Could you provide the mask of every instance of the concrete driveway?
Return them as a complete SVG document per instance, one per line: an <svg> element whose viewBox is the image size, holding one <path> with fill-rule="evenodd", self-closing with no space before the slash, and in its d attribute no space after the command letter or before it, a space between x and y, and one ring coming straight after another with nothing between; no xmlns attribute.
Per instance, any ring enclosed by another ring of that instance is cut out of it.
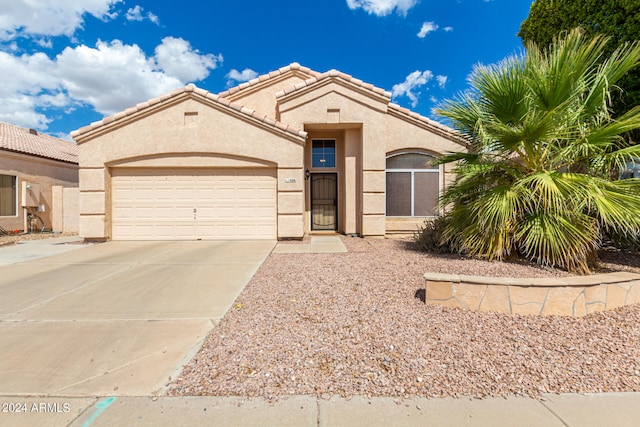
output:
<svg viewBox="0 0 640 427"><path fill-rule="evenodd" d="M208 334L225 313L276 244L270 241L227 241L199 242L110 242L88 246L61 254L10 265L0 265L0 395L11 396L29 395L68 396L147 396L162 392L168 382L197 351Z"/></svg>

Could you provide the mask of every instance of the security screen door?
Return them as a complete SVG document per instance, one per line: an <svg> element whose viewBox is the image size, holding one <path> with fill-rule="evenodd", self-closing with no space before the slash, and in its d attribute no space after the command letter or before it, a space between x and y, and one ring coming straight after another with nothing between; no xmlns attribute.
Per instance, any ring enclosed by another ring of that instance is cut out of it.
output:
<svg viewBox="0 0 640 427"><path fill-rule="evenodd" d="M337 230L337 173L313 173L311 176L311 230Z"/></svg>

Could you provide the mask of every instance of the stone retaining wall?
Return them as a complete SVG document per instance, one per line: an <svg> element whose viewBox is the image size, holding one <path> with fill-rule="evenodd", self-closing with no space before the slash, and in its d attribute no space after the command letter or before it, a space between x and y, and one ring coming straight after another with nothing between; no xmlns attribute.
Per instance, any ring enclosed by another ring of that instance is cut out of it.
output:
<svg viewBox="0 0 640 427"><path fill-rule="evenodd" d="M640 274L621 272L586 276L576 276L561 278L509 278L430 273L425 273L425 303L430 304L514 314L582 316L587 314L632 304L640 303Z"/></svg>

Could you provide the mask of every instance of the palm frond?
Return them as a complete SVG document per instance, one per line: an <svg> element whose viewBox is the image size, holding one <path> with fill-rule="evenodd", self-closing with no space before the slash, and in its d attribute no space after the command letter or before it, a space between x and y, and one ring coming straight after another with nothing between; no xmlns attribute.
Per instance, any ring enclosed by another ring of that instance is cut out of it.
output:
<svg viewBox="0 0 640 427"><path fill-rule="evenodd" d="M448 119L462 132L472 138L472 153L445 155L436 164L452 164L457 179L440 197L440 204L447 209L447 219L442 238L459 250L492 259L503 259L513 253L520 253L542 264L559 266L582 273L588 272L588 259L598 246L601 233L605 230L631 235L640 235L640 180L610 181L616 170L622 170L629 161L640 158L640 145L634 145L621 136L627 132L640 128L640 106L615 120L611 119L609 108L611 91L626 72L640 64L640 42L623 45L607 58L603 57L603 47L610 41L601 37L590 38L575 29L545 48L527 44L526 55L512 56L495 65L475 67L469 79L471 88L452 101L445 101L436 112Z"/></svg>

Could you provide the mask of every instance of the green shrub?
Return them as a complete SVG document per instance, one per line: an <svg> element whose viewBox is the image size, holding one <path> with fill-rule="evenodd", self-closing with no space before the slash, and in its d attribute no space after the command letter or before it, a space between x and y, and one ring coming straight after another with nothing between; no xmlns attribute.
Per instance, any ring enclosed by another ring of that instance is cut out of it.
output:
<svg viewBox="0 0 640 427"><path fill-rule="evenodd" d="M614 180L611 172L640 157L640 145L624 138L628 132L640 129L640 105L615 119L611 117L610 103L617 89L615 85L626 73L640 65L640 41L622 45L606 57L607 38L591 38L576 29L548 47L528 43L525 55L511 56L496 65L475 67L469 79L470 89L443 103L435 112L447 119L469 142L469 152L445 154L436 163L450 166L455 180L440 197L440 205L447 210L447 223L442 233L452 246L472 256L500 260L520 256L545 266L564 268L573 273L588 274L604 231L612 230L624 236L640 236L640 178Z"/></svg>

